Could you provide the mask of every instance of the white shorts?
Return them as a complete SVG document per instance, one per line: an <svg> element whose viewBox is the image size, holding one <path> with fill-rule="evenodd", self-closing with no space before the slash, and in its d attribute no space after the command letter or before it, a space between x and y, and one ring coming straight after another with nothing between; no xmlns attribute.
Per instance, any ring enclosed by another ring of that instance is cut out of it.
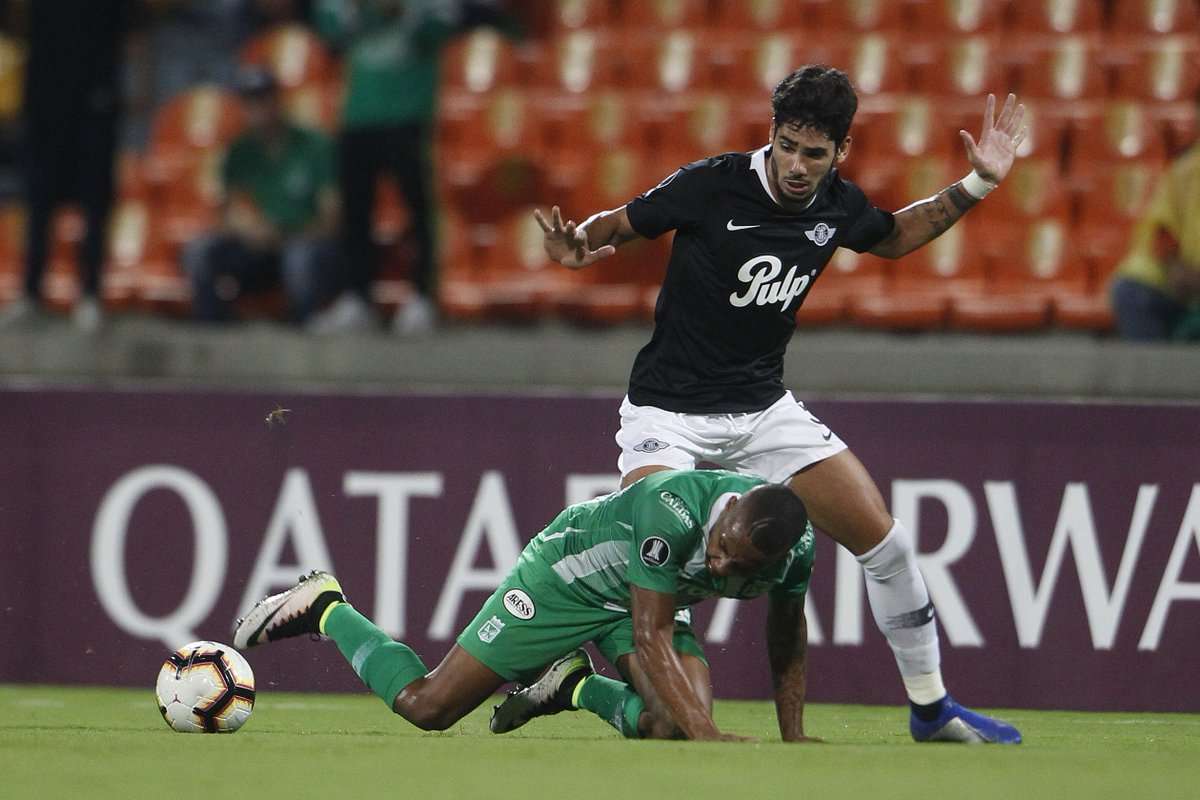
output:
<svg viewBox="0 0 1200 800"><path fill-rule="evenodd" d="M782 482L801 469L846 449L846 444L787 391L784 396L768 408L757 412L709 415L676 413L651 406L636 406L626 397L620 407L621 425L615 439L621 450L617 465L622 476L642 467L656 465L677 469L693 469L698 462L711 462L733 471L756 475L772 482Z"/></svg>

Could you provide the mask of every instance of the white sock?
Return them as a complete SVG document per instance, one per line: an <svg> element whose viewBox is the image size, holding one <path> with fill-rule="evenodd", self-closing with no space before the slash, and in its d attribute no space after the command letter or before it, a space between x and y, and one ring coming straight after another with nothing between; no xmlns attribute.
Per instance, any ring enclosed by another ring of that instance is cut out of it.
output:
<svg viewBox="0 0 1200 800"><path fill-rule="evenodd" d="M896 519L892 528L876 547L857 557L865 572L868 598L878 627L887 639L893 651L910 700L915 703L925 705L941 699L946 693L940 674L940 656L934 611L924 580L917 567L912 542L902 524Z"/></svg>

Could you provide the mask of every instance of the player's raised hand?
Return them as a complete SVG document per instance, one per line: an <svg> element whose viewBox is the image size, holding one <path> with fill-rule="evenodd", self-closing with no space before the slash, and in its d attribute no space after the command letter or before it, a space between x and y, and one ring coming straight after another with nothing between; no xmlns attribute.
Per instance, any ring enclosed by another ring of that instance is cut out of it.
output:
<svg viewBox="0 0 1200 800"><path fill-rule="evenodd" d="M549 258L569 268L581 268L612 255L617 249L612 245L605 245L593 250L589 247L586 232L570 219L564 224L559 207L553 205L550 220L546 219L539 209L534 209L534 216L544 232L544 247Z"/></svg>
<svg viewBox="0 0 1200 800"><path fill-rule="evenodd" d="M1016 102L1016 95L1009 93L998 118L994 118L996 99L991 93L987 97L982 131L978 144L966 130L959 130L965 145L968 159L977 174L991 183L999 183L1009 172L1019 146L1026 134L1026 129L1023 125L1025 108Z"/></svg>

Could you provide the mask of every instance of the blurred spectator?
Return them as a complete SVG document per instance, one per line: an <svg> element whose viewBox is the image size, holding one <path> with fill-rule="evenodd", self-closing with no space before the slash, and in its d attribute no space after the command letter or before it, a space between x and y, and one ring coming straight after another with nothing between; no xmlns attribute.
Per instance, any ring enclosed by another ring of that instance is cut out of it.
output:
<svg viewBox="0 0 1200 800"><path fill-rule="evenodd" d="M496 2L456 2L452 0L315 0L314 17L319 34L345 55L348 76L339 147L339 172L344 199L343 230L346 271L343 295L313 322L314 332L332 332L362 329L374 324L370 290L378 270L371 236L377 177L388 172L397 182L406 201L417 253L411 276L416 295L396 312L392 328L401 335L429 331L435 323L435 235L430 141L436 109L440 51L456 31L469 25L503 21Z"/></svg>
<svg viewBox="0 0 1200 800"><path fill-rule="evenodd" d="M223 195L222 224L218 231L187 244L182 258L192 286L194 317L208 322L232 318L232 304L239 296L275 288L282 280L291 320L303 323L322 299L322 288L338 266L337 224L340 205L332 143L323 134L290 124L284 115L279 90L271 73L259 67L243 67L234 83L244 100L248 129L231 144L222 168Z"/></svg>
<svg viewBox="0 0 1200 800"><path fill-rule="evenodd" d="M1133 340L1160 340L1172 338L1200 339L1200 145L1195 145L1175 162L1161 178L1147 211L1134 230L1130 251L1118 267L1112 290L1112 299L1120 337Z"/></svg>
<svg viewBox="0 0 1200 800"><path fill-rule="evenodd" d="M146 26L127 79L129 85L127 91L135 100L136 116L128 128L126 145L142 147L148 138L153 111L179 93L201 83L212 83L228 87L232 85L239 49L261 19L257 7L248 0L144 0Z"/></svg>
<svg viewBox="0 0 1200 800"><path fill-rule="evenodd" d="M114 187L114 156L121 99L120 75L126 28L132 14L131 4L120 0L38 0L27 7L29 47L24 90L24 154L27 227L24 294L0 313L0 327L20 326L38 321L42 312L42 281L46 266L52 217L59 205L74 200L82 207L87 229L80 246L81 293L72 313L73 321L82 331L95 332L104 320L99 300L101 272Z"/></svg>

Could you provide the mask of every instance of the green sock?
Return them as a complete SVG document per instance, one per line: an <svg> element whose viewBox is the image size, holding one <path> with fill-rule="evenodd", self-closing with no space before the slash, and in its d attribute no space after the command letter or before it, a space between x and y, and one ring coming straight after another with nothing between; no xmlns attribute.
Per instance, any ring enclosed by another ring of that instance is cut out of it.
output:
<svg viewBox="0 0 1200 800"><path fill-rule="evenodd" d="M621 733L625 738L639 738L638 721L644 708L644 701L625 683L599 675L589 675L576 686L572 698L572 704L578 708L588 710L594 713Z"/></svg>
<svg viewBox="0 0 1200 800"><path fill-rule="evenodd" d="M428 670L417 654L404 644L395 641L347 603L338 603L325 614L320 625L321 632L333 639L339 650L363 682L391 708L396 697L408 684L427 674Z"/></svg>

